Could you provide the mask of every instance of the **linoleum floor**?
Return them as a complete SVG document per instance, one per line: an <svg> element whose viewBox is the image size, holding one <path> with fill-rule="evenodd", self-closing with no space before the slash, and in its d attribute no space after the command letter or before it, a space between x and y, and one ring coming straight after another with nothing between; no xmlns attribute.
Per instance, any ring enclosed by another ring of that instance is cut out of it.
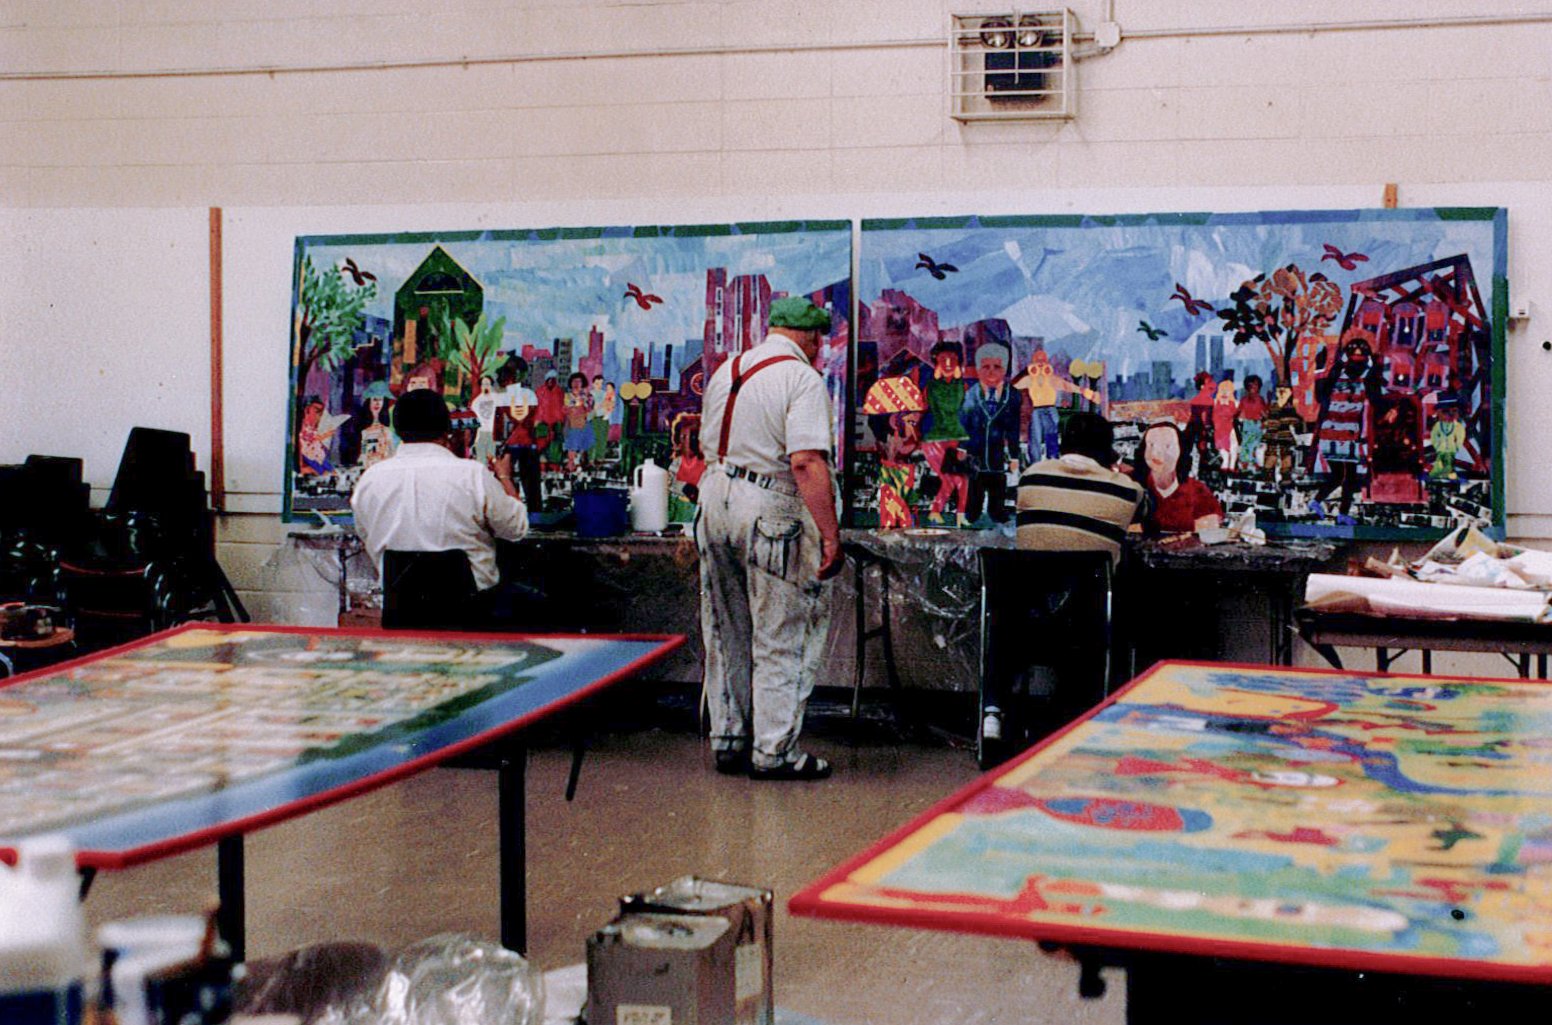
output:
<svg viewBox="0 0 1552 1025"><path fill-rule="evenodd" d="M584 960L586 937L611 918L617 897L688 874L772 887L777 896L775 989L778 1005L833 1025L928 1023L1062 1023L1110 1025L1124 1020L1123 979L1108 972L1109 993L1099 1001L1078 998L1076 967L1021 941L792 918L785 910L785 899L824 870L868 845L978 774L971 754L945 746L887 739L857 742L811 735L804 745L836 763L835 777L820 783L759 783L715 774L702 742L688 730L658 727L612 731L593 738L575 802L562 799L570 753L562 743L536 746L528 764L529 953L545 971ZM323 940L365 940L392 948L448 930L497 937L497 797L493 770L441 768L257 833L246 840L249 957L260 959ZM85 908L92 924L136 914L196 911L214 895L215 860L213 848L98 877Z"/></svg>

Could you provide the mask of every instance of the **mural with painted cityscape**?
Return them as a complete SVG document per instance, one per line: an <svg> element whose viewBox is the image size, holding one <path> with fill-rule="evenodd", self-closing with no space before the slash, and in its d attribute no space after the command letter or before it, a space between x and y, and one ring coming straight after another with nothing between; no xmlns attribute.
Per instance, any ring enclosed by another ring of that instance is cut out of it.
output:
<svg viewBox="0 0 1552 1025"><path fill-rule="evenodd" d="M626 488L636 467L649 457L671 471L671 517L686 522L691 516L704 459L698 432L703 384L723 361L763 340L772 299L804 294L835 314L820 358L838 420L844 410L849 354L851 223L830 221L696 226L597 228L303 237L296 240L286 517L348 512L351 490L364 469L395 451L391 407L406 390L421 387L439 390L452 410L456 451L485 461L510 450L531 518L540 525L565 522L575 493L588 488Z"/></svg>
<svg viewBox="0 0 1552 1025"><path fill-rule="evenodd" d="M1502 527L1504 512L1502 474L1506 213L1490 208L875 220L862 222L850 512L854 525L989 527L1010 520L1016 476L1024 466L1057 455L1060 425L1075 410L1099 410L1116 424L1120 458L1140 481L1168 496L1188 474L1208 485L1230 518L1249 511L1274 536L1436 537L1460 521Z"/></svg>

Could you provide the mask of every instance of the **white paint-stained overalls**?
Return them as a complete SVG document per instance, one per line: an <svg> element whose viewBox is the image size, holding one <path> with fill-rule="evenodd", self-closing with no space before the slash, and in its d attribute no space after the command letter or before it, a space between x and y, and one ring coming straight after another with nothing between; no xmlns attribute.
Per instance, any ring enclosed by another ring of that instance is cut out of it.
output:
<svg viewBox="0 0 1552 1025"><path fill-rule="evenodd" d="M714 751L750 748L753 765L768 769L795 758L806 703L815 682L828 632L831 602L828 585L815 579L822 553L818 530L797 490L787 459L791 452L805 450L831 451L829 405L823 382L791 341L774 336L721 367L706 390L702 442L723 438L701 480L695 536L700 559L706 691ZM743 381L730 402L732 370L741 364ZM722 430L724 409L736 408L736 420ZM754 374L749 368L792 353L798 358L775 360Z"/></svg>

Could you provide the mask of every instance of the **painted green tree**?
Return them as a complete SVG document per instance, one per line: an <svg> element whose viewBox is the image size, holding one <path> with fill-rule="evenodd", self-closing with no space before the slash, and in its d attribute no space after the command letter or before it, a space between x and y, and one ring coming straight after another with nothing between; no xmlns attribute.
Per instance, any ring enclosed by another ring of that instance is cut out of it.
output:
<svg viewBox="0 0 1552 1025"><path fill-rule="evenodd" d="M444 339L442 353L448 364L466 376L471 386L470 402L481 393L483 377L494 374L496 367L508 356L500 349L504 336L505 316L491 322L485 312L481 313L472 327L459 318L452 318L450 346Z"/></svg>
<svg viewBox="0 0 1552 1025"><path fill-rule="evenodd" d="M365 307L376 297L376 282L370 280L359 286L347 284L343 273L332 266L320 271L308 255L303 262L297 312L296 339L297 392L299 400L305 393L307 376L315 366L330 373L353 354L357 332L363 327Z"/></svg>

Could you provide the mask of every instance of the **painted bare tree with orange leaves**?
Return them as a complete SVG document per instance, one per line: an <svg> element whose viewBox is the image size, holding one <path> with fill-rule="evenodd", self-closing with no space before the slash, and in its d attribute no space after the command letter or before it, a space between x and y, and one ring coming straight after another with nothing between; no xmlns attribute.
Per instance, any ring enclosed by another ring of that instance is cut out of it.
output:
<svg viewBox="0 0 1552 1025"><path fill-rule="evenodd" d="M1308 274L1294 263L1246 281L1229 297L1233 305L1218 311L1235 346L1259 341L1269 353L1278 384L1289 384L1289 364L1303 337L1324 332L1340 313L1343 299L1341 287L1319 272Z"/></svg>

